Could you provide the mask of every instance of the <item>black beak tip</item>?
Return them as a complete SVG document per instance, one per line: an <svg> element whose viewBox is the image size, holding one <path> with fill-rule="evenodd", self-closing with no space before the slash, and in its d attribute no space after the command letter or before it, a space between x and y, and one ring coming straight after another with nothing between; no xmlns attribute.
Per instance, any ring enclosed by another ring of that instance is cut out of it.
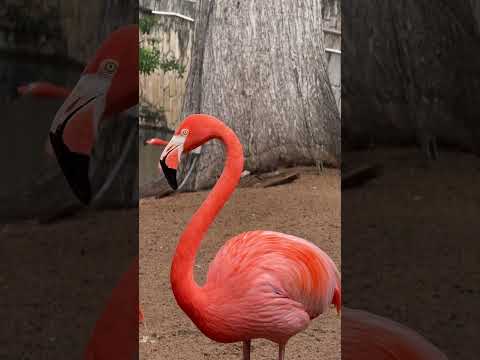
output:
<svg viewBox="0 0 480 360"><path fill-rule="evenodd" d="M70 187L76 196L83 204L88 205L92 198L92 194L89 176L89 167L90 157L86 155L73 152L65 145L60 135L54 133L50 133L50 140L59 164Z"/></svg>
<svg viewBox="0 0 480 360"><path fill-rule="evenodd" d="M160 162L161 167L167 181L173 190L177 190L178 188L177 180L176 175L177 171L168 167L163 159Z"/></svg>

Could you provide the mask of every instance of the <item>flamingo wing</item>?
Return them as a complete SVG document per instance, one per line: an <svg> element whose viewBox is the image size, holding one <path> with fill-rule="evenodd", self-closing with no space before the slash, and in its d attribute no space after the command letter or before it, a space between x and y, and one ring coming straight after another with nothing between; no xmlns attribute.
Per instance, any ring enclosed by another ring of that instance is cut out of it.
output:
<svg viewBox="0 0 480 360"><path fill-rule="evenodd" d="M241 234L228 241L219 251L210 266L204 290L209 292L209 298L213 300L207 310L208 322L216 327L217 331L223 335L227 334L224 339L219 339L218 333L214 338L220 341L235 340L242 338L255 338L262 337L278 342L282 342L308 326L310 320L324 312L334 299L336 293L340 291L340 275L332 260L320 249L307 241L293 236L271 231L253 231Z"/></svg>

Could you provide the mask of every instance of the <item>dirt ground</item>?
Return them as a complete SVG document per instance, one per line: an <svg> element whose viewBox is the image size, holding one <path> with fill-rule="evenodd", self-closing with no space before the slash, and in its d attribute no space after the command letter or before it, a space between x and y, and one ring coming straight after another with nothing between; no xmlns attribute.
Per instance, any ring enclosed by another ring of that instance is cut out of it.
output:
<svg viewBox="0 0 480 360"><path fill-rule="evenodd" d="M480 249L480 159L470 154L440 150L439 159L428 169L424 168L419 150L412 148L380 149L342 154L347 166L378 162L384 164L384 175L359 188L342 191L342 276L344 305L364 309L380 315L392 318L416 330L445 352L450 359L465 360L478 358L478 335L480 292L478 288L480 273L478 269Z"/></svg>
<svg viewBox="0 0 480 360"><path fill-rule="evenodd" d="M145 312L146 326L140 326L140 359L145 360L156 360L241 359L241 344L218 344L205 337L178 307L171 291L169 279L170 264L179 236L192 214L200 205L207 193L183 193L160 199L149 198L140 201L140 302ZM327 169L319 176L311 170L303 169L300 178L293 183L269 188L241 188L237 190L213 224L202 244L196 263L196 278L199 283L203 282L209 263L226 239L244 231L258 229L274 230L299 236L312 241L328 253L340 269L340 171ZM286 358L308 360L340 360L340 319L332 309L313 321L307 330L292 338L287 345ZM252 359L276 359L278 350L272 343L261 339L253 341Z"/></svg>
<svg viewBox="0 0 480 360"><path fill-rule="evenodd" d="M113 288L138 252L138 209L109 211L82 212L73 217L52 224L42 225L28 221L0 225L0 317L2 324L0 328L0 360L30 360L83 359L85 348L97 319L101 314Z"/></svg>

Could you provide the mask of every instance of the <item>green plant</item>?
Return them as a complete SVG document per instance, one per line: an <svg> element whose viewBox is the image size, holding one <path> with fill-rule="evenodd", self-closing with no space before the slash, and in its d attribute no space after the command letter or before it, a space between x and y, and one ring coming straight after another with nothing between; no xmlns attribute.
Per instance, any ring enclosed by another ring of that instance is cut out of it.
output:
<svg viewBox="0 0 480 360"><path fill-rule="evenodd" d="M141 47L139 49L139 69L141 74L145 75L149 75L155 71L161 64L159 51L156 49Z"/></svg>
<svg viewBox="0 0 480 360"><path fill-rule="evenodd" d="M139 53L139 72L144 75L149 75L159 69L165 73L170 72L168 71L176 72L180 78L182 78L186 69L185 65L181 64L175 57L166 55L161 53L157 46L158 42L158 39L148 39L148 46L144 46L140 40ZM144 15L139 20L139 26L141 34L146 35L150 34L157 23L157 21L153 15Z"/></svg>
<svg viewBox="0 0 480 360"><path fill-rule="evenodd" d="M186 68L186 66L178 62L174 57L168 58L169 57L164 57L160 62L160 66L159 64L160 69L166 73L166 72L171 71L177 72L178 76L182 79Z"/></svg>
<svg viewBox="0 0 480 360"><path fill-rule="evenodd" d="M151 15L147 15L142 17L139 19L139 27L142 34L150 34L153 28L156 24L156 19Z"/></svg>

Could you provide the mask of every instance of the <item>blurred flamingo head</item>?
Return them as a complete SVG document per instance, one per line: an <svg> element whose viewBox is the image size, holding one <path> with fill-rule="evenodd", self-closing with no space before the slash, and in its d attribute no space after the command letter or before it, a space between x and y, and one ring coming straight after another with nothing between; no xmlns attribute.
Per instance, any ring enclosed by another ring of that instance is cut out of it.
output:
<svg viewBox="0 0 480 360"><path fill-rule="evenodd" d="M88 64L84 70L82 78L86 78L91 79L91 82L98 85L92 95L97 95L104 100L104 116L108 116L112 114L124 111L138 103L139 75L139 60L138 56L139 42L139 29L137 25L130 25L121 28L113 32L97 51L94 57Z"/></svg>
<svg viewBox="0 0 480 360"><path fill-rule="evenodd" d="M50 141L60 165L72 189L82 202L87 203L91 200L91 194L88 173L90 156L101 120L112 115L130 109L138 103L138 40L139 32L137 24L123 27L113 32L102 44L84 70L80 79L57 113L53 121L50 133Z"/></svg>

